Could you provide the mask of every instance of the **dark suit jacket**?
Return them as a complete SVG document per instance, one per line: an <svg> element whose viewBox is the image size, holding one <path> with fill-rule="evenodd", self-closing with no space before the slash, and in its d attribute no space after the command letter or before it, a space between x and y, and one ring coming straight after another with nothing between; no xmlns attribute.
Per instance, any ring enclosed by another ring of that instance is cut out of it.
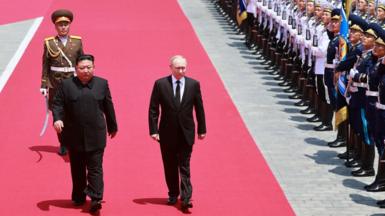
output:
<svg viewBox="0 0 385 216"><path fill-rule="evenodd" d="M107 80L94 76L90 82L86 85L83 85L77 77L64 80L60 86L54 98L53 107L53 116L54 122L61 119L64 123L64 127L62 132L63 144L69 148L69 150L82 151L92 151L105 148L106 144L106 125L109 133L117 131L117 123L115 117L115 113L109 89Z"/></svg>
<svg viewBox="0 0 385 216"><path fill-rule="evenodd" d="M205 134L206 132L205 116L199 82L191 78L185 77L185 87L180 107L177 108L174 101L174 95L172 85L172 80L171 75L160 79L155 82L152 92L149 110L149 129L150 135L153 134L159 133L161 143L175 142L177 132L181 129L188 145L193 145L195 140L195 125L193 117L193 109L195 108L197 122L198 124L198 134ZM159 108L161 109L161 114L158 128Z"/></svg>

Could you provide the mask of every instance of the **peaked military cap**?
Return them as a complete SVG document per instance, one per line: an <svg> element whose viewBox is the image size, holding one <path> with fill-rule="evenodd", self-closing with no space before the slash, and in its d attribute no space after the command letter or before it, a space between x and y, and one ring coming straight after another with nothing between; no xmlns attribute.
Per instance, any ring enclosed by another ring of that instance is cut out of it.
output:
<svg viewBox="0 0 385 216"><path fill-rule="evenodd" d="M333 5L331 4L332 3L326 0L320 0L320 4L323 9L324 12L328 12L331 13L333 9Z"/></svg>
<svg viewBox="0 0 385 216"><path fill-rule="evenodd" d="M73 20L73 13L70 11L66 9L61 9L54 11L51 16L51 19L53 23L62 22L67 22L71 23Z"/></svg>
<svg viewBox="0 0 385 216"><path fill-rule="evenodd" d="M359 16L354 14L350 14L349 17L350 22L351 20L351 25L350 29L353 29L358 31L365 32L369 27L367 22Z"/></svg>
<svg viewBox="0 0 385 216"><path fill-rule="evenodd" d="M340 12L342 11L340 9L336 8L337 9L333 9L331 13L331 18L332 20L337 19L339 20L341 17Z"/></svg>
<svg viewBox="0 0 385 216"><path fill-rule="evenodd" d="M314 0L314 6L317 7L323 7L321 5L321 1L319 0Z"/></svg>
<svg viewBox="0 0 385 216"><path fill-rule="evenodd" d="M375 38L377 38L378 37L376 33L370 26L370 25L369 23L368 28L365 32L365 34L368 34L374 37Z"/></svg>
<svg viewBox="0 0 385 216"><path fill-rule="evenodd" d="M385 32L379 24L375 23L370 23L370 28L374 30L374 31L378 37L376 41L374 41L378 44L383 45L385 46Z"/></svg>
<svg viewBox="0 0 385 216"><path fill-rule="evenodd" d="M378 0L378 3L377 8L379 8L385 11L385 1L383 0Z"/></svg>

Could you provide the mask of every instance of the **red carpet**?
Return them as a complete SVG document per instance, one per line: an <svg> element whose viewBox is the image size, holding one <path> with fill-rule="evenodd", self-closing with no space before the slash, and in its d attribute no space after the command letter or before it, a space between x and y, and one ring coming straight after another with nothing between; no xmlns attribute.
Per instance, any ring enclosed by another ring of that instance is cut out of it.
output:
<svg viewBox="0 0 385 216"><path fill-rule="evenodd" d="M189 61L188 75L201 81L207 119L208 134L207 139L196 143L192 158L192 180L194 188L192 215L294 215L282 191L252 139L213 66L186 18L182 12L176 0L148 1L135 1L115 0L105 4L95 1L56 0L52 2L38 31L0 96L0 129L1 133L0 160L1 183L0 192L0 215L78 215L87 210L88 205L77 209L71 206L70 198L71 184L68 160L57 155L57 141L51 126L43 138L38 138L44 116L43 97L38 93L41 73L41 59L44 37L55 34L50 19L50 13L55 9L63 7L72 9L76 16L70 33L83 36L85 51L96 55L96 74L108 79L116 107L119 129L117 137L109 142L106 150L104 166L105 172L105 202L100 215L177 215L182 214L177 208L165 205L167 194L158 144L152 141L148 136L147 115L149 98L154 80L160 77L168 75L168 60L170 56L179 53L185 55Z"/></svg>
<svg viewBox="0 0 385 216"><path fill-rule="evenodd" d="M32 0L34 1L28 0L1 0L0 3L1 4L0 11L1 12L0 19L0 25L15 22L39 17L44 16L46 12L50 7L53 0ZM33 2L33 5L30 3Z"/></svg>

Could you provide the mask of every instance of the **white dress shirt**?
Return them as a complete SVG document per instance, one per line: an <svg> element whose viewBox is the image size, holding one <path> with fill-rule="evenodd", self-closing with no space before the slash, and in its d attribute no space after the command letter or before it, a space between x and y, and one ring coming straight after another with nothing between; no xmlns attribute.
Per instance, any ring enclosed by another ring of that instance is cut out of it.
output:
<svg viewBox="0 0 385 216"><path fill-rule="evenodd" d="M182 100L185 87L185 78L183 77L178 81L180 81L179 86L180 84L180 98L182 102ZM177 80L172 74L172 79L173 89L174 97L176 93L177 82L176 84Z"/></svg>
<svg viewBox="0 0 385 216"><path fill-rule="evenodd" d="M61 41L64 46L65 47L67 43L68 39L68 36L59 36L60 41Z"/></svg>

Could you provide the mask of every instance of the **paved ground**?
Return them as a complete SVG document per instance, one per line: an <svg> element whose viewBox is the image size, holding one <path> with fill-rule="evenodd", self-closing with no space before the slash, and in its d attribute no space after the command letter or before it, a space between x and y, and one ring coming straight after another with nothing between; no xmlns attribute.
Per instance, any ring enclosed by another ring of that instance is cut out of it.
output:
<svg viewBox="0 0 385 216"><path fill-rule="evenodd" d="M371 182L374 178L354 178L350 176L350 170L344 167L341 160L336 158L337 151L326 147L325 140L330 140L334 138L335 134L331 132L314 132L311 128L315 125L305 122L306 116L299 114L299 109L292 104L296 101L289 100L287 96L267 72L262 69L258 61L246 48L243 43L243 37L235 34L224 19L219 15L212 3L208 0L179 0L179 1L211 59L258 146L283 189L297 215L384 215L385 211L376 207L376 200L385 198L385 193L369 193L362 190L364 185ZM0 60L0 75L14 54L34 20L30 20L22 22L0 26L0 41L1 45Z"/></svg>
<svg viewBox="0 0 385 216"><path fill-rule="evenodd" d="M297 101L287 99L288 94L282 92L282 88L278 86L276 81L263 69L259 62L244 45L242 36L236 35L229 25L219 14L210 0L179 0L179 1L211 59L259 148L262 152L271 169L278 180L297 215L384 215L385 210L379 209L376 205L376 201L385 198L385 193L368 193L362 189L365 184L372 182L373 177L361 178L354 178L350 176L350 169L345 168L342 161L336 157L337 151L326 146L326 141L332 140L335 136L335 132L316 132L311 129L316 125L306 122L306 116L299 113L299 109L292 104ZM339 153L344 149L338 149Z"/></svg>

